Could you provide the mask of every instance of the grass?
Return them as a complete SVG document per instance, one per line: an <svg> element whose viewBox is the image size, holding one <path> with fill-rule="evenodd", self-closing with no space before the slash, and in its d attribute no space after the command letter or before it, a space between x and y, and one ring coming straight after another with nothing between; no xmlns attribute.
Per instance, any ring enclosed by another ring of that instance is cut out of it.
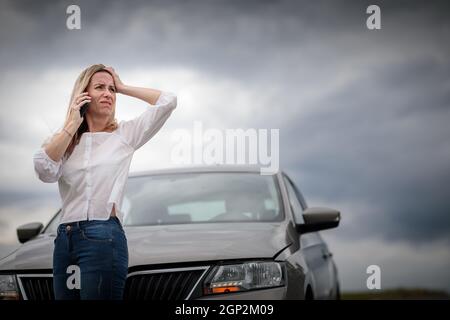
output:
<svg viewBox="0 0 450 320"><path fill-rule="evenodd" d="M397 289L381 290L377 290L357 292L343 292L340 299L347 300L409 300L413 299L426 300L450 300L450 296L448 292L436 290L423 289L419 288L415 289L395 288Z"/></svg>

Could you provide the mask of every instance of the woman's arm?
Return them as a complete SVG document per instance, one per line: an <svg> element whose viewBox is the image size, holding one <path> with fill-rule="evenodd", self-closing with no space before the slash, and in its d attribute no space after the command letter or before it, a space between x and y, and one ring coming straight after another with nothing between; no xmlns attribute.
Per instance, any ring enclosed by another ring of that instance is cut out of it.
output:
<svg viewBox="0 0 450 320"><path fill-rule="evenodd" d="M155 105L162 91L159 90L147 88L128 86L130 85L125 85L112 67L106 67L106 69L112 74L117 93L119 93L137 98L142 100L152 105Z"/></svg>
<svg viewBox="0 0 450 320"><path fill-rule="evenodd" d="M78 128L71 122L69 122L62 131L52 136L49 142L44 144L33 156L34 168L37 175L40 180L47 183L52 183L58 180L62 173L62 158L72 138L68 132L75 132Z"/></svg>
<svg viewBox="0 0 450 320"><path fill-rule="evenodd" d="M126 85L124 85L121 90L120 93L140 99L152 105L155 105L161 93L161 91L159 90L148 88L135 87Z"/></svg>
<svg viewBox="0 0 450 320"><path fill-rule="evenodd" d="M72 103L70 107L70 113L66 123L63 129L60 133L54 135L50 142L45 146L45 151L47 154L53 161L58 162L62 158L66 151L71 141L73 136L76 132L83 121L83 119L80 114L80 109L83 104L91 101L91 98L85 93L80 93Z"/></svg>
<svg viewBox="0 0 450 320"><path fill-rule="evenodd" d="M72 139L68 132L72 135L78 130L79 125L73 122L69 122L60 133L55 134L52 139L44 148L44 149L47 154L53 161L57 162L61 159L66 151ZM69 132L64 131L64 129L68 131Z"/></svg>
<svg viewBox="0 0 450 320"><path fill-rule="evenodd" d="M155 107L149 108L137 118L128 121L124 121L119 124L119 131L125 141L135 150L139 148L152 138L159 130L176 107L177 103L177 99L176 95L170 92L164 92L154 89L129 86L124 84L112 67L105 68L112 74L117 93L120 93L140 99Z"/></svg>
<svg viewBox="0 0 450 320"><path fill-rule="evenodd" d="M159 130L163 125L177 105L177 99L176 95L170 92L162 92L159 97L155 105L147 108L139 117L126 121L122 121L119 125L120 133L127 143L136 150L139 148L152 138Z"/></svg>

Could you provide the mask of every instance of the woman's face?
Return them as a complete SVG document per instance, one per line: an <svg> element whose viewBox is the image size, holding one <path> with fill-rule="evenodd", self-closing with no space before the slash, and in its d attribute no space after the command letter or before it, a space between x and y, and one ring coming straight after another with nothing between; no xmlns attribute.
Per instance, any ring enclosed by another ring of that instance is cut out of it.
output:
<svg viewBox="0 0 450 320"><path fill-rule="evenodd" d="M87 113L91 115L98 115L109 116L115 111L116 95L116 89L114 84L113 77L109 73L104 71L100 71L93 75L87 88L88 95L91 97L90 107L87 109Z"/></svg>

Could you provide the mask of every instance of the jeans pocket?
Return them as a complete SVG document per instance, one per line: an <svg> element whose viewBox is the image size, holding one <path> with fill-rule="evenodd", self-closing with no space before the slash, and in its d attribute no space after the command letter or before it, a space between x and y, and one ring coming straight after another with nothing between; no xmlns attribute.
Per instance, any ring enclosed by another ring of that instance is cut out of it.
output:
<svg viewBox="0 0 450 320"><path fill-rule="evenodd" d="M91 225L87 225L82 228L81 229L81 235L83 239L94 242L111 242L112 240L112 231L110 226L106 224L95 224Z"/></svg>
<svg viewBox="0 0 450 320"><path fill-rule="evenodd" d="M123 228L122 224L119 219L120 218L114 217L111 218L114 223L121 229L123 230Z"/></svg>

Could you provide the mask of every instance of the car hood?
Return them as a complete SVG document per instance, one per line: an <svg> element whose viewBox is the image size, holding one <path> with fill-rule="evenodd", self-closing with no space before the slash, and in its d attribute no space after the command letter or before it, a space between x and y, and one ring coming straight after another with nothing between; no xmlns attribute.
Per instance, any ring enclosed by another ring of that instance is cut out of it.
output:
<svg viewBox="0 0 450 320"><path fill-rule="evenodd" d="M271 258L292 243L293 239L287 231L289 225L285 222L273 223L256 223L243 222L239 223L214 223L144 226L129 226L124 228L128 242L129 260L129 267L144 265L185 262L198 262L234 259ZM32 240L27 242L14 252L0 261L0 270L26 270L51 269L55 234L42 234Z"/></svg>

